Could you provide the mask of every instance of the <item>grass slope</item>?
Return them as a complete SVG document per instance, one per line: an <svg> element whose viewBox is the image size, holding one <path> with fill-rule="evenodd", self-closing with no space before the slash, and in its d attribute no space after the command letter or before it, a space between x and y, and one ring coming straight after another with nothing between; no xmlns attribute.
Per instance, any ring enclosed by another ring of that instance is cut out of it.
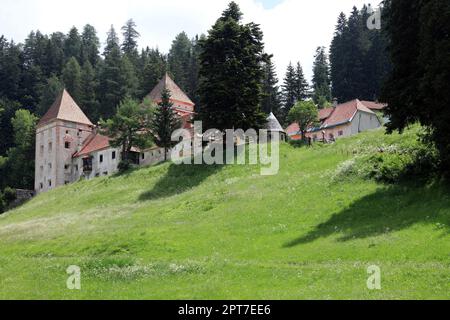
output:
<svg viewBox="0 0 450 320"><path fill-rule="evenodd" d="M405 139L415 139L415 131L410 131L403 135L385 136L383 131L375 131L339 141L336 145L297 149L287 145L281 145L281 169L279 175L268 177L260 176L258 166L176 166L168 163L135 171L126 175L100 178L81 182L40 195L22 207L0 216L0 298L99 299L119 298L130 299L311 299L381 299L434 298L445 299L450 297L450 198L448 190L439 185L417 186L391 186L357 178L334 179L337 168L361 147L393 145ZM80 265L82 290L66 290L66 268L70 265ZM380 266L382 274L382 290L372 291L367 289L367 267L374 264Z"/></svg>

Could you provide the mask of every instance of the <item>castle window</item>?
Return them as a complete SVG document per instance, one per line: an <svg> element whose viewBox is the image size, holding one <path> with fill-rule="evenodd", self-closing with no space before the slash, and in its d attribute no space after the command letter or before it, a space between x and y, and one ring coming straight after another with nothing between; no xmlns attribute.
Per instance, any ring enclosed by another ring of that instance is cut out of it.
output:
<svg viewBox="0 0 450 320"><path fill-rule="evenodd" d="M103 161L103 155L100 155L99 158L99 162L102 163Z"/></svg>
<svg viewBox="0 0 450 320"><path fill-rule="evenodd" d="M70 131L66 130L66 134L69 134L69 132Z"/></svg>
<svg viewBox="0 0 450 320"><path fill-rule="evenodd" d="M49 142L48 147L48 152L52 152L52 142Z"/></svg>
<svg viewBox="0 0 450 320"><path fill-rule="evenodd" d="M48 186L51 187L52 185L52 181L50 180L48 180Z"/></svg>
<svg viewBox="0 0 450 320"><path fill-rule="evenodd" d="M338 132L338 136L343 136L343 131L342 130Z"/></svg>
<svg viewBox="0 0 450 320"><path fill-rule="evenodd" d="M41 181L40 185L40 189L43 189L43 183Z"/></svg>
<svg viewBox="0 0 450 320"><path fill-rule="evenodd" d="M145 159L145 153L142 153L141 156L142 159Z"/></svg>
<svg viewBox="0 0 450 320"><path fill-rule="evenodd" d="M67 142L66 140L65 145L65 149L70 149L70 142Z"/></svg>
<svg viewBox="0 0 450 320"><path fill-rule="evenodd" d="M71 165L66 164L64 167L65 170L69 170L70 166Z"/></svg>
<svg viewBox="0 0 450 320"><path fill-rule="evenodd" d="M75 171L79 172L78 171L78 165L75 165Z"/></svg>
<svg viewBox="0 0 450 320"><path fill-rule="evenodd" d="M116 159L116 151L112 151L112 158L113 160Z"/></svg>
<svg viewBox="0 0 450 320"><path fill-rule="evenodd" d="M40 147L40 154L42 155L44 152L44 147L42 144Z"/></svg>
<svg viewBox="0 0 450 320"><path fill-rule="evenodd" d="M48 163L48 167L50 171L52 168L52 163Z"/></svg>

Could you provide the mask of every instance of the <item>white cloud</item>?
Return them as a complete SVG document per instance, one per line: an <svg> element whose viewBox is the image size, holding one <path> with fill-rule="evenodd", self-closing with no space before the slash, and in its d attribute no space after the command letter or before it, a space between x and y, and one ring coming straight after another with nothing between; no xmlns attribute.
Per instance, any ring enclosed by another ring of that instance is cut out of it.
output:
<svg viewBox="0 0 450 320"><path fill-rule="evenodd" d="M183 30L191 36L206 32L225 9L229 0L127 0L79 0L75 1L39 0L3 0L0 15L0 33L18 42L24 40L29 31L38 29L45 33L56 31L67 32L73 24L80 29L84 24L89 23L95 26L102 41L106 38L106 32L112 23L118 30L128 18L134 18L141 34L140 45L154 47L158 46L162 51L167 52L175 35ZM317 46L329 46L339 12L349 13L354 5L361 7L367 0L280 0L279 4L270 9L265 9L258 0L238 0L246 22L253 21L260 24L265 36L266 51L273 54L279 78L283 78L285 70L289 61L301 61L306 74L310 79L314 52Z"/></svg>

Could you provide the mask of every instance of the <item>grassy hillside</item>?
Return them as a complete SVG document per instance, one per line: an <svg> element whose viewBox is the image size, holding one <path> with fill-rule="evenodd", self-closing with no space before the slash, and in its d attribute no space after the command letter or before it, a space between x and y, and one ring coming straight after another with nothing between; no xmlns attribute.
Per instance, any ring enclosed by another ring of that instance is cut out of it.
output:
<svg viewBox="0 0 450 320"><path fill-rule="evenodd" d="M93 298L158 299L172 298L191 299L306 299L363 299L450 298L450 191L439 184L385 185L351 175L342 176L342 164L360 153L409 142L413 144L417 128L403 135L385 136L383 131L370 132L339 141L336 145L297 149L286 144L281 146L281 169L279 175L268 177L260 176L258 166L176 166L168 163L135 171L125 175L80 182L39 196L20 208L0 216L0 299L11 298L89 299ZM77 264L82 270L82 291L66 290L66 267ZM367 267L374 264L380 266L382 274L382 291L367 290Z"/></svg>

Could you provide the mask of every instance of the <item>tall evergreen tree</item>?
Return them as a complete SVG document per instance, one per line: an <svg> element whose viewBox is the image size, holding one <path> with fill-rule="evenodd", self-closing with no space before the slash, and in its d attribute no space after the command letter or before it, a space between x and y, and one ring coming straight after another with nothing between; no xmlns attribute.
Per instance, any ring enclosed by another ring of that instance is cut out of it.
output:
<svg viewBox="0 0 450 320"><path fill-rule="evenodd" d="M282 87L283 114L282 118L286 118L290 110L294 105L297 101L297 88L296 73L294 68L291 62L290 62L287 68L286 73Z"/></svg>
<svg viewBox="0 0 450 320"><path fill-rule="evenodd" d="M331 93L330 82L328 57L325 51L325 47L318 47L316 51L315 59L313 67L313 86L314 92L313 99L316 104L319 104L319 107L323 108L326 101L327 102L331 102Z"/></svg>
<svg viewBox="0 0 450 320"><path fill-rule="evenodd" d="M167 153L169 149L173 147L177 142L173 142L171 138L172 134L175 130L179 129L181 125L180 121L173 109L173 103L170 102L170 90L164 89L161 95L162 100L158 105L155 111L151 126L153 134L153 139L157 146L164 149L164 160L166 160Z"/></svg>
<svg viewBox="0 0 450 320"><path fill-rule="evenodd" d="M172 75L174 80L183 90L187 92L189 85L189 75L192 52L192 44L186 33L182 32L183 33L178 34L172 44L168 57L168 62L169 70Z"/></svg>
<svg viewBox="0 0 450 320"><path fill-rule="evenodd" d="M76 61L81 61L81 54L82 44L80 35L77 28L76 27L72 27L67 36L65 43L65 54L67 59L73 57L78 60Z"/></svg>
<svg viewBox="0 0 450 320"><path fill-rule="evenodd" d="M198 113L198 118L203 121L204 127L222 130L234 128L241 128L245 130L251 128L257 129L263 127L266 121L265 116L260 109L262 94L261 83L265 73L262 67L262 62L268 60L264 52L263 35L258 25L251 23L245 25L241 23L242 14L236 2L231 2L228 7L209 32L207 39L201 42L202 50L200 58L201 62L200 75L202 79L200 86L201 103Z"/></svg>
<svg viewBox="0 0 450 320"><path fill-rule="evenodd" d="M308 96L308 91L309 85L304 75L300 62L298 62L296 67L295 74L295 93L297 101L301 101L306 99Z"/></svg>
<svg viewBox="0 0 450 320"><path fill-rule="evenodd" d="M140 81L140 98L142 98L148 94L157 84L166 72L167 69L165 56L160 53L158 49L151 49L147 48L145 52L141 55L146 56L143 62L144 66L142 70Z"/></svg>
<svg viewBox="0 0 450 320"><path fill-rule="evenodd" d="M281 99L280 92L278 84L278 79L276 73L274 64L270 58L267 62L263 64L264 68L263 88L262 111L268 114L272 112L278 117L281 117Z"/></svg>
<svg viewBox="0 0 450 320"><path fill-rule="evenodd" d="M81 62L84 66L87 61L88 61L92 67L96 66L99 59L99 52L100 42L95 29L92 25L88 24L84 26L82 35L81 36Z"/></svg>
<svg viewBox="0 0 450 320"><path fill-rule="evenodd" d="M383 18L389 40L389 49L393 68L388 80L384 86L382 98L388 104L387 111L390 121L387 126L389 131L402 130L412 123L419 122L428 128L429 137L439 150L440 158L440 166L448 179L450 172L450 132L447 127L450 122L450 81L450 54L450 26L448 22L450 18L450 2L441 0L420 1L416 0L386 0Z"/></svg>
<svg viewBox="0 0 450 320"><path fill-rule="evenodd" d="M82 97L81 80L81 70L80 66L77 61L73 56L68 61L63 71L63 80L65 87L77 103L80 103Z"/></svg>
<svg viewBox="0 0 450 320"><path fill-rule="evenodd" d="M135 22L130 18L122 28L123 36L122 50L123 52L133 64L135 66L137 65L138 53L138 45L137 41L140 36L139 32L136 30L136 26Z"/></svg>
<svg viewBox="0 0 450 320"><path fill-rule="evenodd" d="M81 75L81 89L82 95L80 105L83 109L87 116L95 123L99 118L99 104L96 92L98 85L96 77L95 70L92 66L88 59L84 64L82 68Z"/></svg>

